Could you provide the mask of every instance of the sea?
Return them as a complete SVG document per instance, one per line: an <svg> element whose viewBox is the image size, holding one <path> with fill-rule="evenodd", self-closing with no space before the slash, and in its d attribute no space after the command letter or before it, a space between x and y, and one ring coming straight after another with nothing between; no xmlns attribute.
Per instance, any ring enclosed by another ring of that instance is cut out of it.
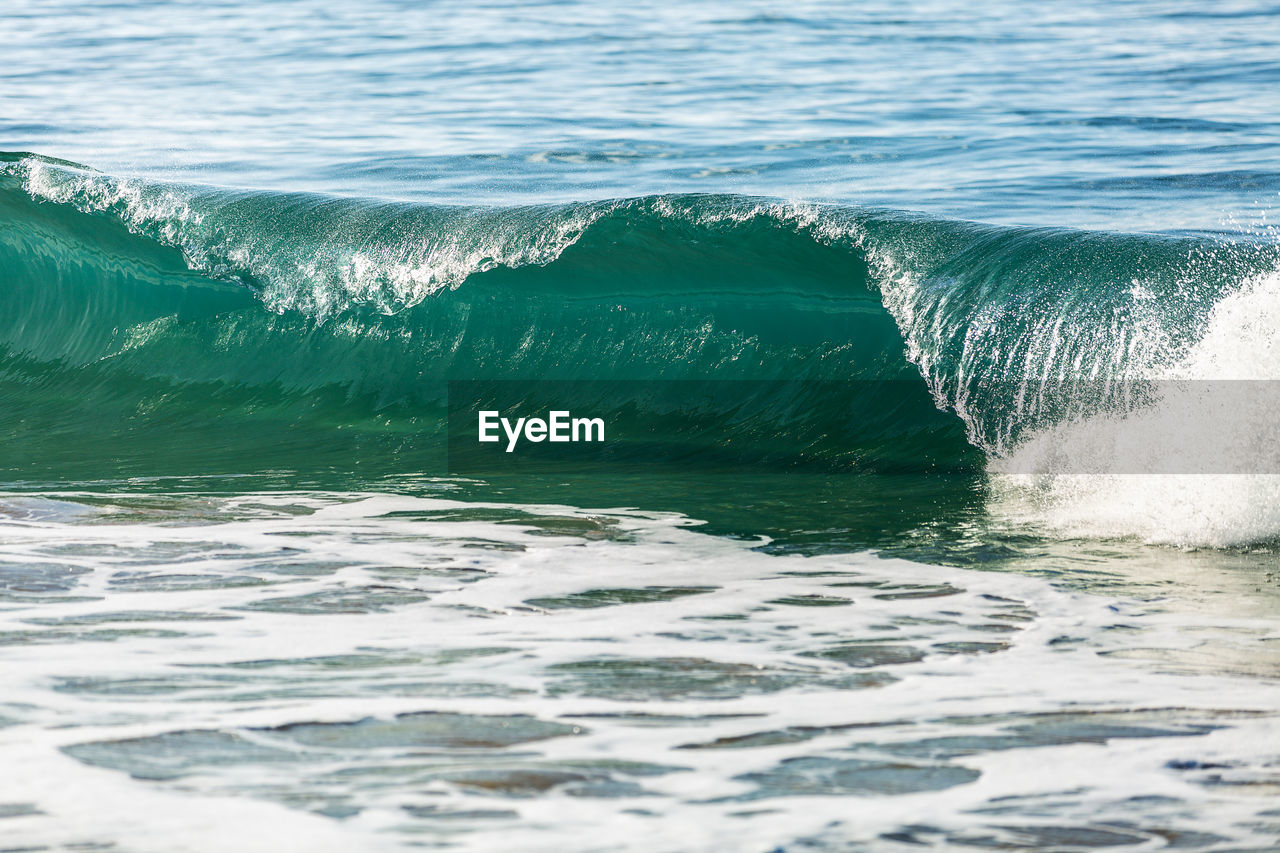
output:
<svg viewBox="0 0 1280 853"><path fill-rule="evenodd" d="M3 0L0 25L0 851L992 851L1264 851L1280 849L1280 386L1280 7L1271 0L734 1L434 0ZM480 412L536 419L557 411L602 422L600 442L480 442Z"/></svg>

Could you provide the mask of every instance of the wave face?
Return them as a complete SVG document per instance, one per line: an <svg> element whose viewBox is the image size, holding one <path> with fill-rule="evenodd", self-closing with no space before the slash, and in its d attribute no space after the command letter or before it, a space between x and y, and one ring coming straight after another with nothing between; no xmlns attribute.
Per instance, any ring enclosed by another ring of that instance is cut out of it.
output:
<svg viewBox="0 0 1280 853"><path fill-rule="evenodd" d="M7 448L0 466L12 480L284 471L361 471L365 475L442 471L444 394L447 380L798 380L797 390L757 401L750 424L756 435L772 420L805 420L822 428L873 414L804 390L804 382L900 382L932 397L931 414L877 415L877 438L847 451L863 465L894 453L922 453L962 469L1009 457L1039 434L1097 410L1113 385L1222 361L1204 348L1225 339L1221 304L1248 318L1248 300L1270 300L1275 246L1257 241L998 227L862 209L806 206L738 196L683 195L495 210L137 182L32 155L11 154L0 165L0 374ZM671 441L687 439L676 418Z"/></svg>

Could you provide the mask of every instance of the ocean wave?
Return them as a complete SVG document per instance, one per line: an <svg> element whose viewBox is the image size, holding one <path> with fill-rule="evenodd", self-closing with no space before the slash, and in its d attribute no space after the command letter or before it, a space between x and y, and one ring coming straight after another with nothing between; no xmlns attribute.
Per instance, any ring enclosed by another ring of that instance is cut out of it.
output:
<svg viewBox="0 0 1280 853"><path fill-rule="evenodd" d="M1031 472L1045 517L1088 502L1034 458L1036 447L1073 448L1063 433L1150 410L1151 397L1125 402L1132 383L1168 378L1275 377L1272 312L1279 255L1274 238L1177 236L1002 227L895 212L723 195L677 195L510 208L476 208L204 187L120 178L48 158L18 154L0 156L0 259L4 273L0 344L11 472L38 469L67 477L76 449L91 435L123 471L170 467L260 468L265 446L279 467L426 469L438 463L448 380L730 380L772 382L904 382L928 391L943 420L924 427L917 411L858 452L861 464L927 433L930 458L966 460L980 450L993 473ZM796 411L821 430L861 417L847 400L827 400L810 390L769 398L746 419L758 440L772 418L794 424ZM1141 526L1107 524L1107 532L1145 536ZM1264 519L1245 538L1280 529ZM1236 541L1218 532L1196 541Z"/></svg>

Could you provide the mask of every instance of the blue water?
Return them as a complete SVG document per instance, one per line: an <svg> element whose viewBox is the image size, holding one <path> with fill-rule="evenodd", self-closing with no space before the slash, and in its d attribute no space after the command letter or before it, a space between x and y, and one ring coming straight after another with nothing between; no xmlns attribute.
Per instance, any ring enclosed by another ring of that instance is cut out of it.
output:
<svg viewBox="0 0 1280 853"><path fill-rule="evenodd" d="M995 222L1128 230L1229 229L1259 225L1280 194L1280 7L1268 2L787 3L528 3L330 2L219 3L11 2L0 9L0 150L32 150L109 170L216 183L469 203L541 202L673 192L731 192L904 208Z"/></svg>

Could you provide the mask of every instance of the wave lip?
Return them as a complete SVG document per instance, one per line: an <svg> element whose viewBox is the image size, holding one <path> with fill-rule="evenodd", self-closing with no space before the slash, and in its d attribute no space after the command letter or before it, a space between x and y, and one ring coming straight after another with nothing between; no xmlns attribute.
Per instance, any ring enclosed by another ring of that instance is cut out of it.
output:
<svg viewBox="0 0 1280 853"><path fill-rule="evenodd" d="M7 177L34 199L68 206L86 214L111 214L134 232L180 250L193 271L250 284L271 311L297 311L321 320L362 305L387 314L402 310L444 288L455 287L471 275L501 266L518 266L552 261L604 209L582 206L578 210L453 208L371 200L345 199L318 195L237 191L132 180L41 157L8 155Z"/></svg>

